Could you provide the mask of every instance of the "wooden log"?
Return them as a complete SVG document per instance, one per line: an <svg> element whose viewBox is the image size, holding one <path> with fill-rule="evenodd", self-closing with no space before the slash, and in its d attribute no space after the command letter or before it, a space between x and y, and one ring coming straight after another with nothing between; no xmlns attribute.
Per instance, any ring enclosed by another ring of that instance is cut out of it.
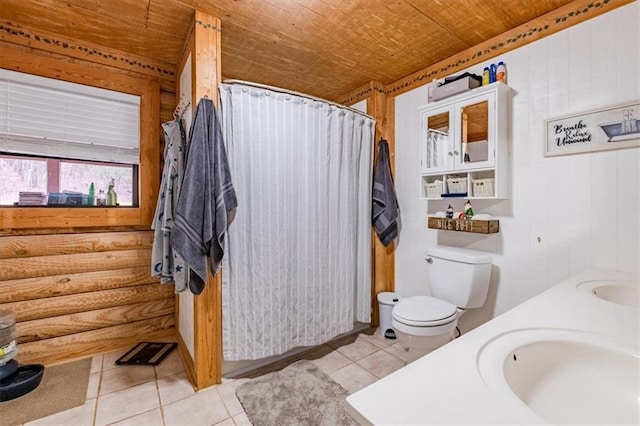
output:
<svg viewBox="0 0 640 426"><path fill-rule="evenodd" d="M138 267L73 274L66 274L50 276L0 281L0 303L18 302L27 300L47 298L126 287L149 284L159 284L159 278L151 276L149 266Z"/></svg>
<svg viewBox="0 0 640 426"><path fill-rule="evenodd" d="M34 228L6 229L0 229L0 236L16 236L39 235L66 234L92 233L109 232L134 232L147 231L150 229L146 226L112 226L70 227L64 227L46 228L48 227Z"/></svg>
<svg viewBox="0 0 640 426"><path fill-rule="evenodd" d="M3 260L3 266L0 270L0 281L24 278L41 277L72 273L77 273L145 266L151 265L151 249L141 249L139 250L128 250L58 255L8 259Z"/></svg>
<svg viewBox="0 0 640 426"><path fill-rule="evenodd" d="M214 277L208 271L204 291L194 299L194 364L196 376L195 388L201 389L221 382L222 366L222 314L221 277L223 272L219 271ZM218 85L221 79L221 22L219 18L210 16L196 10L194 18L194 34L190 39L193 44L192 49L192 95L191 102L194 107L202 97L207 96L218 106Z"/></svg>
<svg viewBox="0 0 640 426"><path fill-rule="evenodd" d="M160 96L160 107L161 111L164 110L168 110L172 111L174 110L176 105L175 96L175 92L161 91Z"/></svg>
<svg viewBox="0 0 640 426"><path fill-rule="evenodd" d="M21 322L16 324L19 344L78 333L162 316L173 316L174 304L174 297L166 299L151 301L71 314Z"/></svg>
<svg viewBox="0 0 640 426"><path fill-rule="evenodd" d="M115 226L134 226L143 225L148 229L148 225L143 224L141 220L141 208L129 207L112 207L108 208L98 207L75 207L71 208L61 207L3 207L0 211L0 229L41 228L68 227L93 227L114 225Z"/></svg>
<svg viewBox="0 0 640 426"><path fill-rule="evenodd" d="M379 325L379 305L377 302L377 293L393 291L395 287L395 242L385 247L380 241L374 230L372 228L372 248L373 252L372 279L371 310L372 313L371 324L375 326ZM374 153L374 165L379 155L378 143L381 138L385 138L388 142L389 154L389 161L392 173L392 175L395 168L395 149L394 138L388 138L386 114L387 102L386 95L380 91L373 91L367 100L367 113L376 119L376 124L374 140L372 149Z"/></svg>
<svg viewBox="0 0 640 426"><path fill-rule="evenodd" d="M121 349L127 348L141 341L175 341L174 316L164 316L105 328L22 344L20 345L16 359L20 364L39 363L50 365Z"/></svg>
<svg viewBox="0 0 640 426"><path fill-rule="evenodd" d="M175 96L176 98L175 91L167 91L163 90L160 94L160 124L173 119L173 112L176 105ZM163 154L161 151L161 157Z"/></svg>
<svg viewBox="0 0 640 426"><path fill-rule="evenodd" d="M0 309L7 309L15 312L19 322L95 310L148 301L172 298L174 294L174 286L155 284L144 285L93 292L63 296L0 304Z"/></svg>
<svg viewBox="0 0 640 426"><path fill-rule="evenodd" d="M0 237L0 259L83 253L112 251L117 250L148 249L152 247L153 241L153 231L145 232L119 232L61 235L15 236Z"/></svg>
<svg viewBox="0 0 640 426"><path fill-rule="evenodd" d="M466 232L487 234L499 232L499 220L484 220L462 219L450 219L439 217L428 217L428 228L434 229Z"/></svg>

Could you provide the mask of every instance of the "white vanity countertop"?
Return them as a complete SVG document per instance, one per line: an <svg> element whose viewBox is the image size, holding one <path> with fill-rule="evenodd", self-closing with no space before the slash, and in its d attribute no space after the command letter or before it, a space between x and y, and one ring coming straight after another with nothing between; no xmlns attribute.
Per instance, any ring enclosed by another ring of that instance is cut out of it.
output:
<svg viewBox="0 0 640 426"><path fill-rule="evenodd" d="M635 274L596 270L587 270L562 282L548 290L488 322L433 352L354 394L347 398L347 408L354 418L364 424L434 424L451 423L455 424L474 423L546 423L515 396L507 399L487 387L478 371L478 355L485 344L495 337L514 330L547 328L577 330L618 339L638 350L640 331L640 310L600 299L587 291L576 289L577 285L584 282L599 280L631 281L638 282L640 277Z"/></svg>

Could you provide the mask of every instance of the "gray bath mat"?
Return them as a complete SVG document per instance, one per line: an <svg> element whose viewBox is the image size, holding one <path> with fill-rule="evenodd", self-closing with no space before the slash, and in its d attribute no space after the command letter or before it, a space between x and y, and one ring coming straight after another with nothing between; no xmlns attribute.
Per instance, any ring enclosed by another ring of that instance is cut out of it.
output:
<svg viewBox="0 0 640 426"><path fill-rule="evenodd" d="M301 360L279 371L264 375L238 386L236 394L253 426L298 426L303 425L307 426L320 425L332 426L343 425L357 425L356 421L347 413L345 408L348 392L323 372L311 361Z"/></svg>

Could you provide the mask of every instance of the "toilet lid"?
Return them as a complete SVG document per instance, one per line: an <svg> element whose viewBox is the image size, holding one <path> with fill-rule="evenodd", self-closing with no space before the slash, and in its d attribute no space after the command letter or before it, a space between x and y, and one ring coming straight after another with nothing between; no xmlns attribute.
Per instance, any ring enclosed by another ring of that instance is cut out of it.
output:
<svg viewBox="0 0 640 426"><path fill-rule="evenodd" d="M416 296L403 299L394 306L392 313L392 317L403 324L418 326L435 326L451 322L456 318L457 310L456 306L445 301L428 296Z"/></svg>

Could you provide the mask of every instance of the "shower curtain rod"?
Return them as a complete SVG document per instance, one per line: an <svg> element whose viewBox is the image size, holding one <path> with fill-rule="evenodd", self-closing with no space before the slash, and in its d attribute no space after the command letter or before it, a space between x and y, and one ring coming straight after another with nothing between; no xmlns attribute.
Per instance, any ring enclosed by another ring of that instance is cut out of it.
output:
<svg viewBox="0 0 640 426"><path fill-rule="evenodd" d="M316 101L324 102L337 107L346 109L363 115L371 119L375 120L375 118L361 111L351 107L340 104L324 99L310 95L290 90L272 86L251 82L240 80L232 79L228 79L223 81L223 83L230 84L240 84L254 87L264 89L275 91L280 93L293 95L305 98Z"/></svg>
<svg viewBox="0 0 640 426"><path fill-rule="evenodd" d="M428 132L431 132L445 136L449 136L448 130L447 132L446 132L430 128L428 128Z"/></svg>

